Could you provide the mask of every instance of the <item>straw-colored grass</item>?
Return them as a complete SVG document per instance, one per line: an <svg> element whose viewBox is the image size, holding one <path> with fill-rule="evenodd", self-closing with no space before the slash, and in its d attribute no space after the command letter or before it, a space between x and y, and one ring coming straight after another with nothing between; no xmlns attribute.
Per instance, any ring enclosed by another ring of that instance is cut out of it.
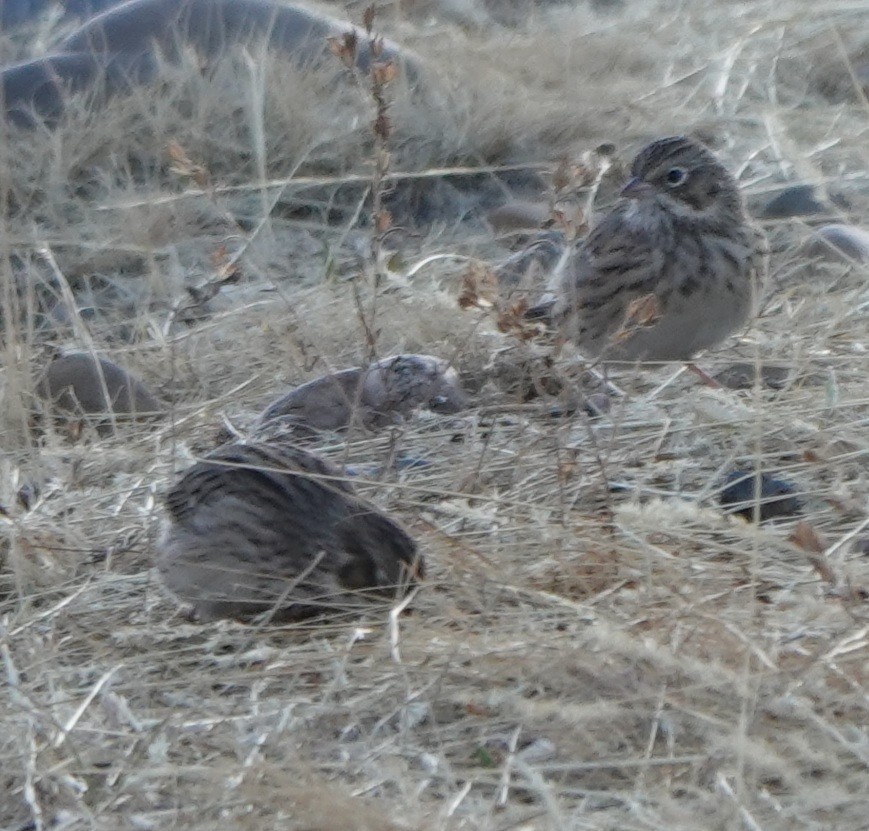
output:
<svg viewBox="0 0 869 831"><path fill-rule="evenodd" d="M621 371L610 378L624 393L602 417L551 417L551 400L526 400L506 383L549 349L499 332L490 314L459 309L461 264L442 258L411 270L433 253L497 259L506 255L478 218L474 193L535 196L528 173L499 185L484 171L510 164L538 168L612 140L623 158L648 137L693 129L712 137L756 205L790 181L809 181L850 204L849 221L869 224L869 104L849 80L869 41L869 26L860 3L641 3L604 15L583 4L537 4L527 24L508 27L510 3L384 3L382 24L430 65L424 95L395 88L392 174L411 174L405 205L445 192L445 210L389 239L391 277L374 290L366 262L370 230L362 201L371 164L371 102L354 85L239 51L205 77L190 62L165 69L165 84L98 107L85 99L57 130L6 131L0 143L3 366L0 372L0 785L0 827L12 829L473 829L857 831L866 827L869 784L869 518L869 308L866 266L806 257L802 247L811 230L799 220L768 224L775 255L762 315L750 329L700 361L711 375L738 361L779 363L789 372L782 389L708 390L678 367ZM160 585L151 564L163 493L173 477L231 426L243 433L268 401L300 382L368 357L359 308L377 337L376 353L424 352L452 359L483 406L456 417L421 416L383 435L323 441L321 452L360 471L358 489L408 525L428 562L428 577L404 613L375 607L362 618L277 627L190 623ZM139 375L168 403L172 417L154 428L122 424L114 437L32 422L35 379L50 345L99 351ZM717 500L722 475L734 465L763 468L795 484L801 515L759 527L722 513ZM204 190L168 160L170 141L208 173ZM398 454L426 463L398 470L383 465ZM235 261L239 281L220 285L218 269ZM567 378L575 356L565 351L552 372ZM436 192L439 168L463 168Z"/></svg>

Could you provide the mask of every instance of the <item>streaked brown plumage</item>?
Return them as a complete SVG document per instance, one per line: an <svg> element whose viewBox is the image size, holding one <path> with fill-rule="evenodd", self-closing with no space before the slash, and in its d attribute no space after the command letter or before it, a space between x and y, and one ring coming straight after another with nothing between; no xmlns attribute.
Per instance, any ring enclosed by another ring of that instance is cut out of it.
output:
<svg viewBox="0 0 869 831"><path fill-rule="evenodd" d="M403 528L370 503L360 498L335 466L296 446L276 443L238 444L222 446L191 467L166 496L168 519L159 544L157 565L167 587L182 600L192 604L199 619L222 617L248 618L269 611L273 620L286 620L353 606L358 598L393 594L423 571L414 542Z"/></svg>
<svg viewBox="0 0 869 831"><path fill-rule="evenodd" d="M558 280L553 317L565 336L575 342L586 356L619 361L689 360L696 352L716 345L744 325L752 315L758 290L766 271L767 249L765 237L748 219L736 181L710 150L689 138L679 136L660 139L646 146L633 161L630 180L622 191L623 198L575 248Z"/></svg>

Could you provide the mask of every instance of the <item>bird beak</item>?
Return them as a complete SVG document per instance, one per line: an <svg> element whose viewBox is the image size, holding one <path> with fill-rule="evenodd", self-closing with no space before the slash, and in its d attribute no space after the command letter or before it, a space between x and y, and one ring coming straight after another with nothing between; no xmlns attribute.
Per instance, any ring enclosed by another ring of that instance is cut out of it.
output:
<svg viewBox="0 0 869 831"><path fill-rule="evenodd" d="M628 181L621 191L621 196L632 199L638 199L652 192L655 189L649 184L636 177Z"/></svg>

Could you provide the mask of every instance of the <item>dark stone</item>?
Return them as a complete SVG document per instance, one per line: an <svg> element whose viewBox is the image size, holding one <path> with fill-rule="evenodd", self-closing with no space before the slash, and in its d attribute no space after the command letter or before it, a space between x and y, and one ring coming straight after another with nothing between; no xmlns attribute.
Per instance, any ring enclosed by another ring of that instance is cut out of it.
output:
<svg viewBox="0 0 869 831"><path fill-rule="evenodd" d="M61 5L63 11L62 19L66 20L77 19L86 19L115 6L119 5L128 0L61 0L57 3L50 0L0 0L0 30L12 29L36 21L49 7Z"/></svg>
<svg viewBox="0 0 869 831"><path fill-rule="evenodd" d="M324 431L345 430L354 424L373 431L408 418L416 408L425 408L440 414L455 414L468 407L470 402L461 386L456 372L447 362L432 356L407 354L388 357L365 368L351 368L317 378L299 386L270 404L260 418L261 425L272 423L303 435Z"/></svg>
<svg viewBox="0 0 869 831"><path fill-rule="evenodd" d="M726 388L736 390L753 389L757 367L754 363L740 362L731 365L714 376L714 380ZM760 364L760 374L761 386L772 389L779 390L785 388L790 372L788 367L779 365Z"/></svg>
<svg viewBox="0 0 869 831"><path fill-rule="evenodd" d="M795 488L791 483L762 472L759 480L760 487L758 496L757 482L754 471L737 469L730 472L725 478L725 483L719 498L721 505L727 512L741 516L747 520L753 521L755 514L755 503L760 499L759 516L761 522L775 518L792 516L800 511L799 500L794 496Z"/></svg>
<svg viewBox="0 0 869 831"><path fill-rule="evenodd" d="M829 214L830 210L825 204L818 200L814 186L807 184L802 184L786 188L773 197L761 210L761 217L768 219L778 219Z"/></svg>
<svg viewBox="0 0 869 831"><path fill-rule="evenodd" d="M119 419L136 419L154 417L162 414L163 408L160 403L142 382L114 363L102 357L96 358L88 352L72 353L55 358L44 371L37 384L37 392L50 403L55 413L71 416L106 416L112 413ZM108 426L100 419L101 432L106 432Z"/></svg>
<svg viewBox="0 0 869 831"><path fill-rule="evenodd" d="M3 68L0 72L0 88L7 119L18 126L33 127L38 121L55 122L63 113L69 95L89 89L98 89L107 96L151 81L157 76L156 59L153 53L103 55L86 52L75 52L50 55Z"/></svg>
<svg viewBox="0 0 869 831"><path fill-rule="evenodd" d="M67 94L95 87L104 76L107 95L155 80L159 53L173 60L185 46L193 46L204 58L218 58L231 47L259 40L272 50L304 65L332 60L337 70L341 63L329 54L327 38L353 31L359 36L355 55L357 68L365 73L372 62L365 32L349 23L333 19L303 7L269 0L130 0L95 15L57 44L50 55L0 70L4 107L8 117L15 123L30 127L35 123L33 112L52 121L62 114ZM396 59L411 82L418 79L421 69L417 58L386 39L381 57ZM8 12L17 19L24 12L24 8Z"/></svg>
<svg viewBox="0 0 869 831"><path fill-rule="evenodd" d="M367 71L370 61L367 41L362 31L351 24L329 18L301 6L264 0L131 0L89 20L57 45L57 52L90 52L134 55L152 51L155 42L164 53L173 54L179 43L193 45L208 57L216 57L232 46L256 39L264 39L269 47L305 63L328 57L327 37L353 30L359 37L355 61L362 72ZM414 61L390 41L384 41L383 57L399 59L409 70Z"/></svg>

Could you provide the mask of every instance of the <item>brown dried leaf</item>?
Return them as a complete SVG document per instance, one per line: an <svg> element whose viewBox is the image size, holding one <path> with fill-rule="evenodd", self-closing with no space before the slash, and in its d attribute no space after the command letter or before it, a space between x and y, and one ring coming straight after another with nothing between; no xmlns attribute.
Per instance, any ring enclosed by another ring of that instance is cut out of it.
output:
<svg viewBox="0 0 869 831"><path fill-rule="evenodd" d="M331 53L340 59L347 68L351 68L355 65L358 42L358 36L355 31L348 31L339 36L334 36L326 38L328 48Z"/></svg>
<svg viewBox="0 0 869 831"><path fill-rule="evenodd" d="M507 332L513 330L525 328L524 315L528 307L528 303L525 298L521 298L500 311L497 320L497 325L500 331Z"/></svg>
<svg viewBox="0 0 869 831"><path fill-rule="evenodd" d="M458 300L461 309L476 308L491 308L494 304L494 299L497 295L497 279L493 271L482 263L471 263L462 276L462 284Z"/></svg>
<svg viewBox="0 0 869 831"><path fill-rule="evenodd" d="M178 141L172 138L167 145L167 154L171 162L180 166L189 163L189 160L185 152Z"/></svg>
<svg viewBox="0 0 869 831"><path fill-rule="evenodd" d="M565 484L573 478L577 465L575 460L563 462L558 464L556 469L558 482L561 484Z"/></svg>
<svg viewBox="0 0 869 831"><path fill-rule="evenodd" d="M393 219L391 213L387 210L383 208L375 217L375 226L378 233L381 234L386 233L392 226Z"/></svg>
<svg viewBox="0 0 869 831"><path fill-rule="evenodd" d="M208 188L209 180L207 170L202 166L195 164L186 153L180 143L173 139L167 146L167 154L170 160L170 170L178 175L190 179L203 189Z"/></svg>
<svg viewBox="0 0 869 831"><path fill-rule="evenodd" d="M481 308L480 299L473 286L463 284L463 286L458 298L458 302L459 306L463 311L471 308Z"/></svg>
<svg viewBox="0 0 869 831"><path fill-rule="evenodd" d="M809 561L822 580L835 587L839 582L828 561L824 556L825 546L813 527L807 521L800 521L788 540L807 553Z"/></svg>
<svg viewBox="0 0 869 831"><path fill-rule="evenodd" d="M824 553L825 547L816 532L808 522L801 520L788 540L801 549L809 553L820 554Z"/></svg>
<svg viewBox="0 0 869 831"><path fill-rule="evenodd" d="M362 19L365 30L370 34L372 30L374 21L376 16L376 9L375 4L372 3L364 9Z"/></svg>
<svg viewBox="0 0 869 831"><path fill-rule="evenodd" d="M386 140L388 139L391 133L391 122L386 112L379 111L375 120L373 128L376 136L381 139Z"/></svg>
<svg viewBox="0 0 869 831"><path fill-rule="evenodd" d="M660 305L657 297L653 292L634 299L629 305L623 322L620 328L613 336L613 342L618 343L630 337L637 329L653 325L660 319L661 313Z"/></svg>
<svg viewBox="0 0 869 831"><path fill-rule="evenodd" d="M220 245L212 251L209 258L213 267L218 268L225 264L229 257L228 251L225 245Z"/></svg>
<svg viewBox="0 0 869 831"><path fill-rule="evenodd" d="M552 175L553 186L557 192L562 190L568 186L571 182L570 162L565 156L558 161Z"/></svg>
<svg viewBox="0 0 869 831"><path fill-rule="evenodd" d="M371 69L371 74L373 82L380 87L384 87L391 83L398 76L398 70L394 61L389 60L385 61L379 61L372 64Z"/></svg>
<svg viewBox="0 0 869 831"><path fill-rule="evenodd" d="M484 705L479 704L475 702L468 702L465 706L465 710L467 714L473 716L486 717L490 717L490 710Z"/></svg>
<svg viewBox="0 0 869 831"><path fill-rule="evenodd" d="M241 270L238 262L227 262L217 270L217 279L223 284L230 284L238 282L241 276Z"/></svg>

